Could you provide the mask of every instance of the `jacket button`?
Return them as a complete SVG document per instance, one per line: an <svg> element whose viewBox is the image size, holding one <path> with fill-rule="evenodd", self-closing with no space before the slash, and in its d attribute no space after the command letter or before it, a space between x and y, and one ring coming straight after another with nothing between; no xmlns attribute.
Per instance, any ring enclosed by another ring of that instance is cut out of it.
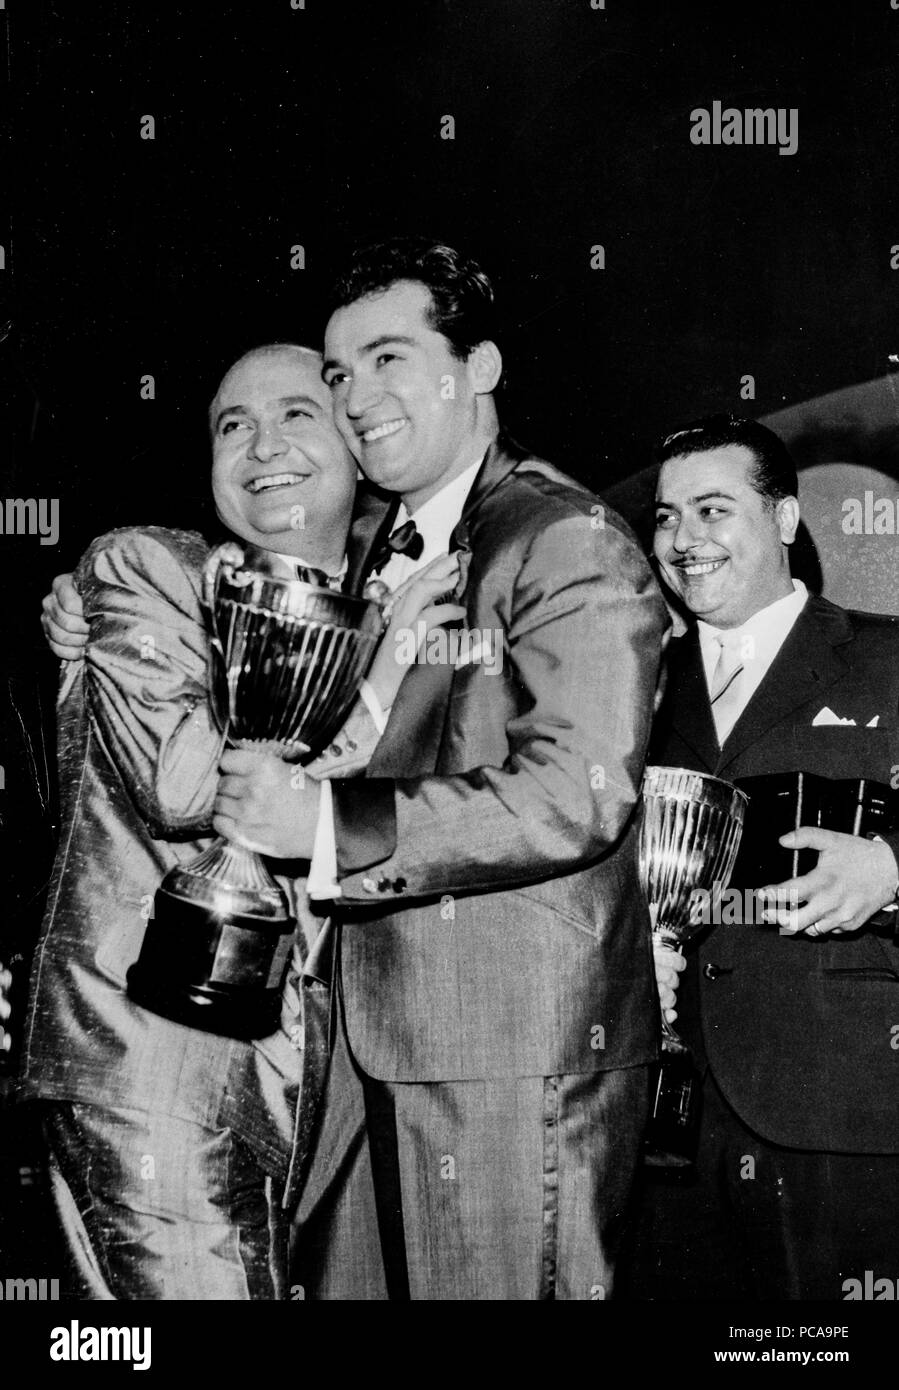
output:
<svg viewBox="0 0 899 1390"><path fill-rule="evenodd" d="M407 886L407 880L401 876L394 879L393 888L396 893L400 893L404 892Z"/></svg>
<svg viewBox="0 0 899 1390"><path fill-rule="evenodd" d="M388 878L383 876L378 879L377 886L377 890L380 892L385 893L390 891L392 886Z"/></svg>
<svg viewBox="0 0 899 1390"><path fill-rule="evenodd" d="M341 745L334 743L330 747L329 751L332 755L336 756L340 756L343 751Z"/></svg>
<svg viewBox="0 0 899 1390"><path fill-rule="evenodd" d="M351 753L357 751L358 745L356 741L351 738L348 738L346 744L347 750Z"/></svg>
<svg viewBox="0 0 899 1390"><path fill-rule="evenodd" d="M378 886L372 878L368 877L364 877L362 880L362 887L365 892L375 894L378 890Z"/></svg>
<svg viewBox="0 0 899 1390"><path fill-rule="evenodd" d="M702 972L705 978L711 981L715 981L722 976L732 973L732 968L728 968L720 966L713 962L709 962L704 965Z"/></svg>

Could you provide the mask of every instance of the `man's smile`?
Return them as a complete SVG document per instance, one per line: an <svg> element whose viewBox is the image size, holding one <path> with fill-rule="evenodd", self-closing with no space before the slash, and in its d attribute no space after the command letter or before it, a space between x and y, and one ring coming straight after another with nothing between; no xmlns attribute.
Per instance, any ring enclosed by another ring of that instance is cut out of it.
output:
<svg viewBox="0 0 899 1390"><path fill-rule="evenodd" d="M371 443L397 433L407 425L408 421L406 417L401 417L385 421L358 433L358 437L365 443Z"/></svg>
<svg viewBox="0 0 899 1390"><path fill-rule="evenodd" d="M244 485L246 490L254 495L273 489L293 486L305 482L310 475L291 472L285 472L272 475L262 475L252 478Z"/></svg>
<svg viewBox="0 0 899 1390"><path fill-rule="evenodd" d="M710 574L720 569L722 565L726 563L726 558L714 560L707 560L687 559L671 562L673 568L678 570L687 577L696 577Z"/></svg>

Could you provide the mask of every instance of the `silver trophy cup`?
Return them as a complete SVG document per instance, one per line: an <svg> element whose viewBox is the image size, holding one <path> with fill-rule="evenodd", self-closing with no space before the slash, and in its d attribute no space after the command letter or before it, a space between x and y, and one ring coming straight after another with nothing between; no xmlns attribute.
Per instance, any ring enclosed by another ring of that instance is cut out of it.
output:
<svg viewBox="0 0 899 1390"><path fill-rule="evenodd" d="M295 579L276 556L230 542L211 552L204 574L204 601L211 638L211 693L214 712L228 742L235 748L274 752L297 764L316 754L339 729L355 699L381 634L383 585L375 583L362 599ZM278 1026L281 984L295 927L287 898L260 856L220 838L196 859L169 870L158 890L139 958L127 974L129 996L144 1007L189 1026L241 1038L265 1037Z"/></svg>
<svg viewBox="0 0 899 1390"><path fill-rule="evenodd" d="M702 773L671 767L647 766L643 781L643 815L639 851L639 873L651 916L655 942L676 951L702 929L697 908L698 892L713 894L727 888L735 864L748 803L747 796L727 782ZM654 1166L683 1167L692 1163L699 1119L699 1080L690 1050L663 1015L661 1053L655 1087L654 1107L646 1137L645 1160Z"/></svg>

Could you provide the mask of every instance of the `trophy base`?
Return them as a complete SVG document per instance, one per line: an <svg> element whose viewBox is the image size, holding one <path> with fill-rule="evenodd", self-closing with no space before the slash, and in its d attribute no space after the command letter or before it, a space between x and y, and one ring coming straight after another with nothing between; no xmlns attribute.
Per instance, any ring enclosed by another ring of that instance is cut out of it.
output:
<svg viewBox="0 0 899 1390"><path fill-rule="evenodd" d="M701 1078L689 1049L677 1040L664 1037L662 1044L661 1055L655 1070L653 1093L653 1109L644 1140L644 1164L652 1168L689 1170L693 1167L696 1155L701 1107Z"/></svg>
<svg viewBox="0 0 899 1390"><path fill-rule="evenodd" d="M281 1009L281 986L293 939L296 921L287 914L266 918L228 911L228 892L218 894L212 904L168 891L164 883L156 893L153 918L149 921L138 960L127 972L127 993L133 1001L152 1012L189 1027L244 1040L265 1037L278 1030Z"/></svg>
<svg viewBox="0 0 899 1390"><path fill-rule="evenodd" d="M145 972L137 962L127 973L127 996L142 1007L171 1021L202 1031L246 1041L269 1036L280 1026L281 996L279 990L266 991L264 998L249 1002L243 996L244 992L206 986L176 988L161 982L153 972Z"/></svg>

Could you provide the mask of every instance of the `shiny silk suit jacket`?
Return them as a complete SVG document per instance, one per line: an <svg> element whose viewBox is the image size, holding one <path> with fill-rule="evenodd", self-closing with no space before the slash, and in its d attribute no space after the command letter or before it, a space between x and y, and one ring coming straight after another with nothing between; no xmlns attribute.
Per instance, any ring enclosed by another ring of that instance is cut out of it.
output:
<svg viewBox="0 0 899 1390"><path fill-rule="evenodd" d="M899 944L870 931L815 939L779 936L775 927L721 924L705 937L682 988L678 1028L706 1056L716 1082L740 1118L766 1140L792 1148L861 1153L899 1153L899 1058L894 1027L899 1021ZM669 684L653 735L652 760L708 772L727 780L799 769L834 778L867 777L889 785L899 770L899 619L849 612L812 596L723 748L718 748L695 627L668 646ZM825 707L855 724L813 725L814 717ZM895 852L899 850L899 834L888 837Z"/></svg>
<svg viewBox="0 0 899 1390"><path fill-rule="evenodd" d="M222 1113L223 1086L237 1087L251 1045L199 1032L165 1020L133 1004L125 994L125 972L138 956L155 890L168 869L208 847L221 738L207 700L208 641L200 607L200 578L208 547L199 535L156 528L118 530L93 542L75 576L91 631L84 661L65 667L57 717L63 823L43 927L35 955L23 1049L21 1094L148 1109L207 1124ZM376 732L361 703L344 728L359 757L376 742ZM280 879L302 921L306 916L301 896L303 880ZM348 755L324 757L309 768L320 776L339 772ZM240 1124L239 1095L235 1092L235 1124Z"/></svg>
<svg viewBox="0 0 899 1390"><path fill-rule="evenodd" d="M657 1019L647 912L636 875L637 806L667 614L648 564L624 523L582 486L505 439L489 449L451 541L460 554L468 628L501 649L501 672L474 656L418 663L407 674L365 777L333 783L340 889L340 969L349 1043L364 1071L381 1080L418 1081L580 1073L645 1063L655 1056ZM352 562L358 576L395 515L395 504L372 501L356 520Z"/></svg>

